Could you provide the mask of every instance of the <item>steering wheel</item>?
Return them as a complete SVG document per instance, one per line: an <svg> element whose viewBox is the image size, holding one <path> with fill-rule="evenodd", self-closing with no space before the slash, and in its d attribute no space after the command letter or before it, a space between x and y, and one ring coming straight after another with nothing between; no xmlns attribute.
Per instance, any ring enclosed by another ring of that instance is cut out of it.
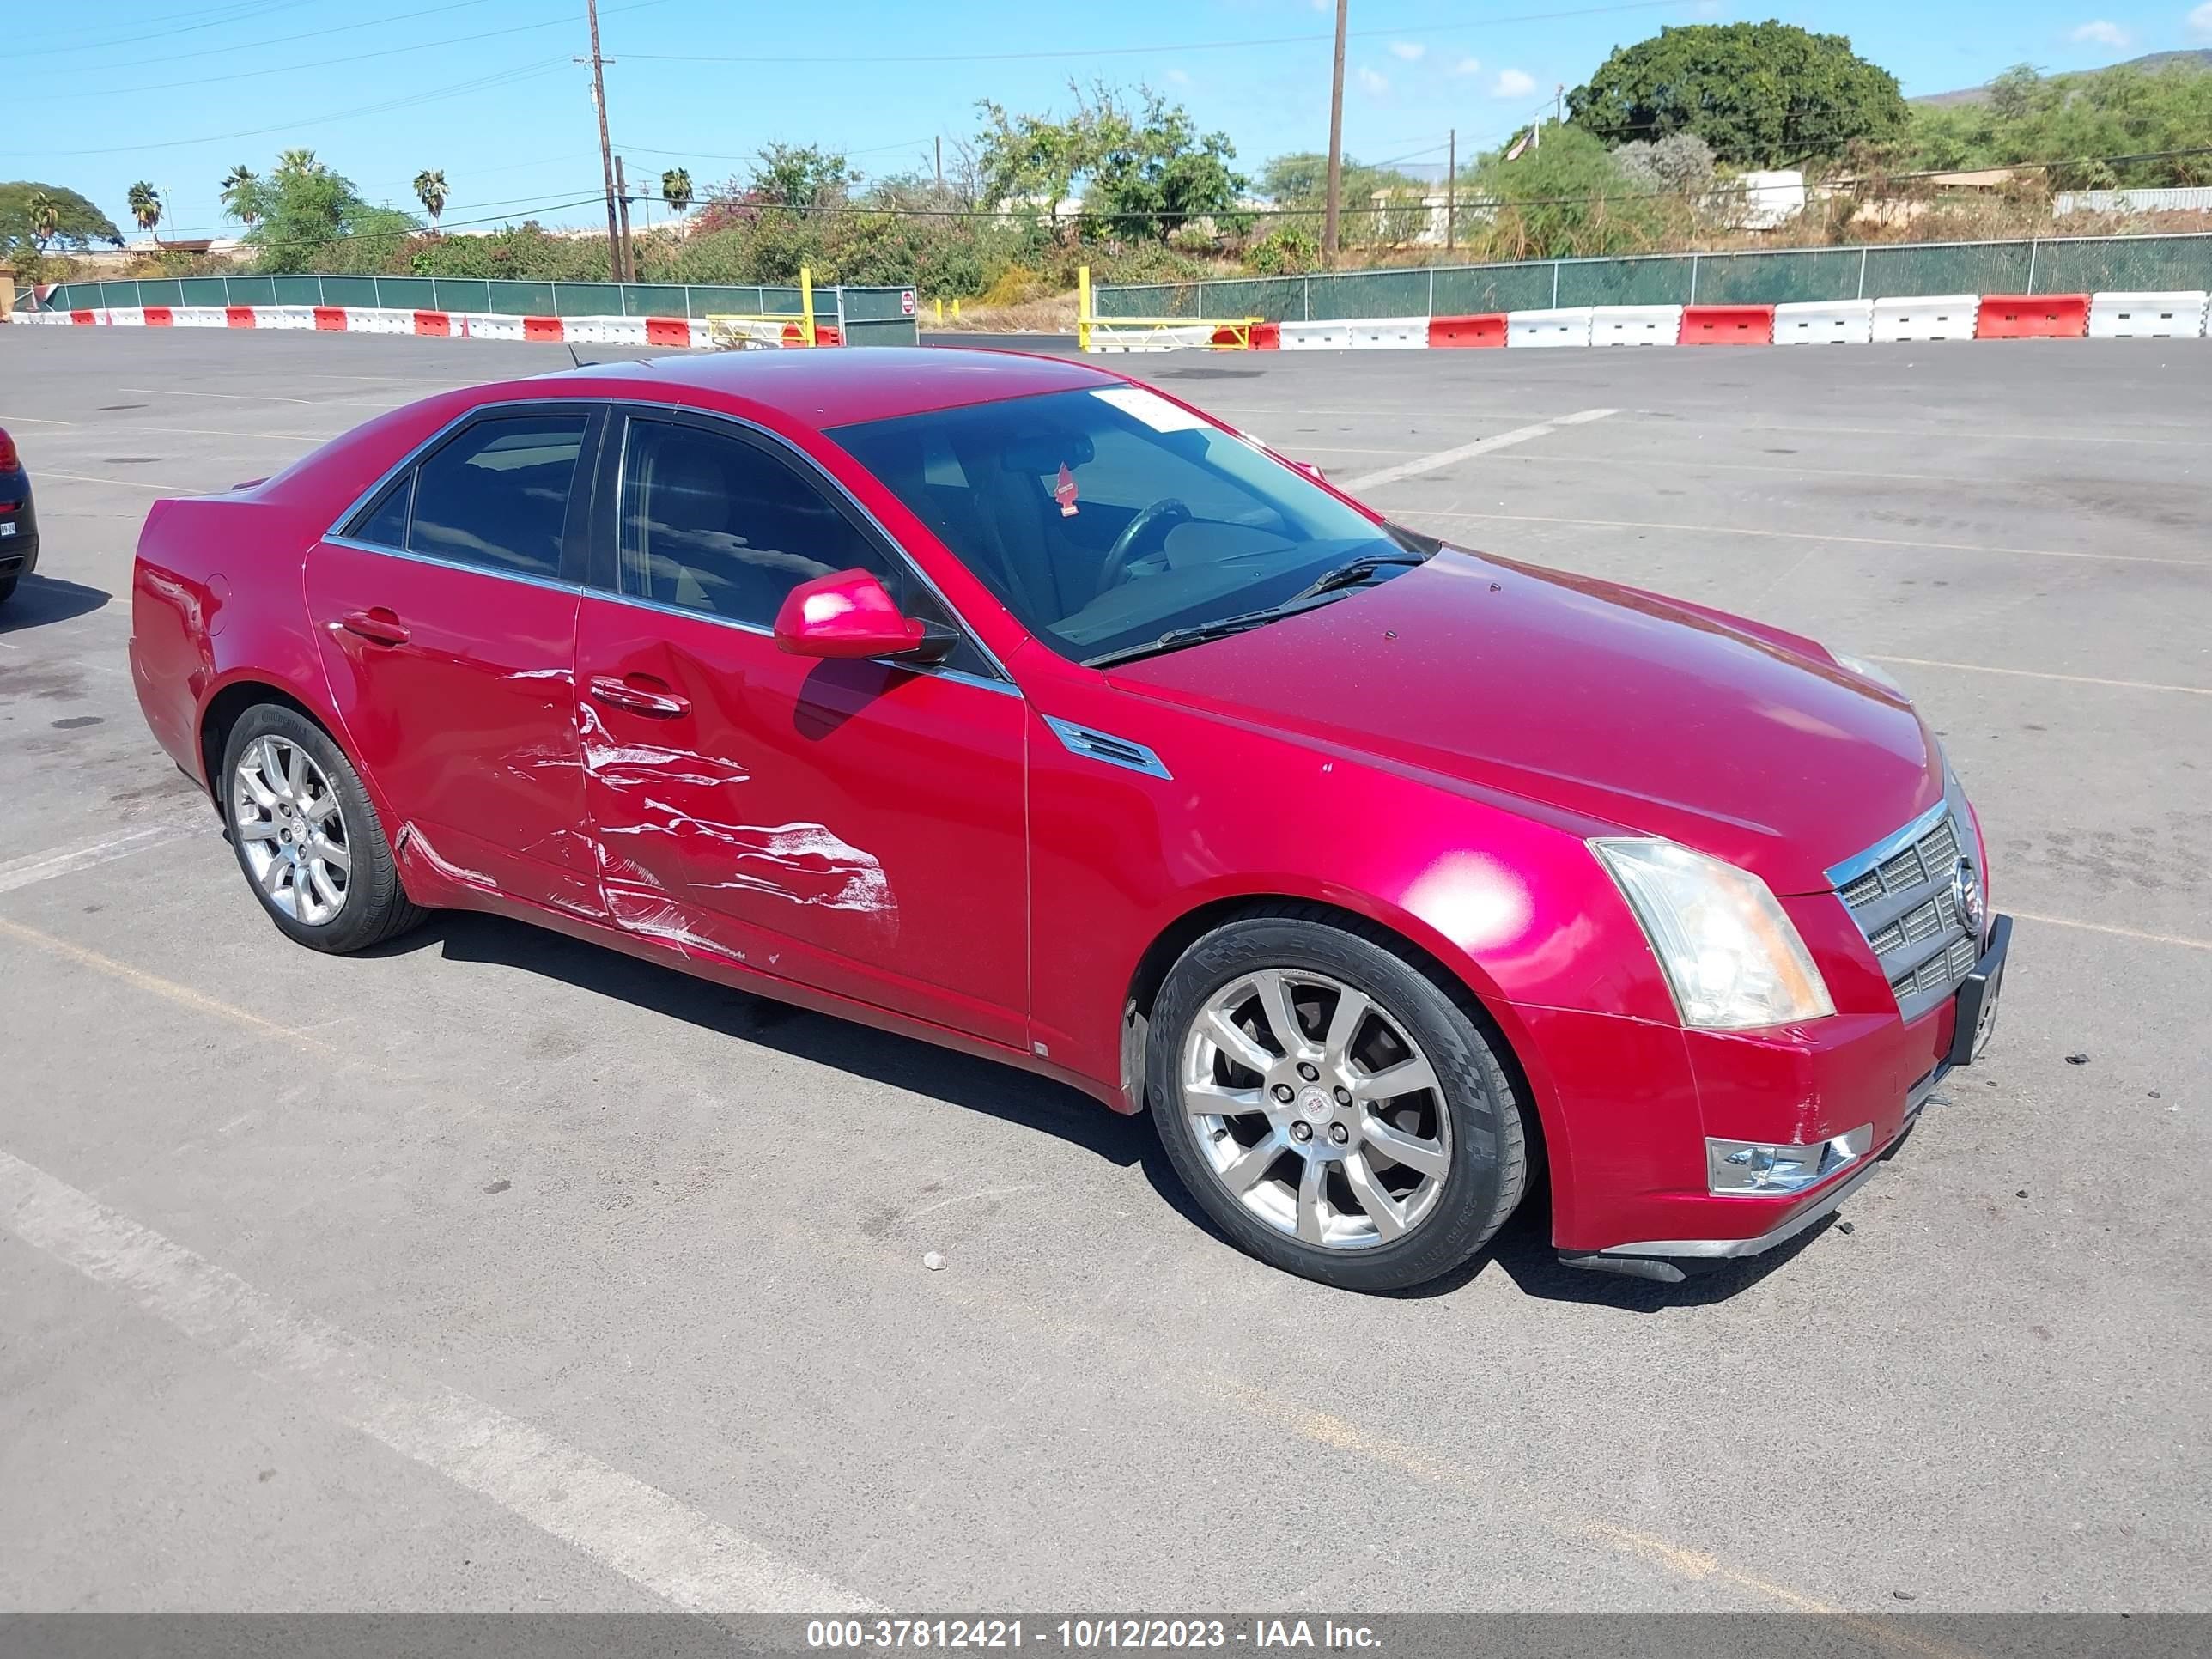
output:
<svg viewBox="0 0 2212 1659"><path fill-rule="evenodd" d="M1163 497L1139 510L1113 543L1103 562L1097 592L1101 595L1127 582L1145 538L1157 529L1163 534L1176 525L1193 520L1194 515L1186 504L1177 498Z"/></svg>

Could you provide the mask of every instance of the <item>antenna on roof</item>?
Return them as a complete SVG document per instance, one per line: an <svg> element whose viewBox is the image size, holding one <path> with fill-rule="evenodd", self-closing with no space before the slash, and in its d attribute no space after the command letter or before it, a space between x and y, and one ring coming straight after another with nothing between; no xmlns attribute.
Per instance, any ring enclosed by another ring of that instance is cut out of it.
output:
<svg viewBox="0 0 2212 1659"><path fill-rule="evenodd" d="M573 343L564 340L564 344L568 351L572 360L572 366L580 368L585 366L577 354Z"/></svg>

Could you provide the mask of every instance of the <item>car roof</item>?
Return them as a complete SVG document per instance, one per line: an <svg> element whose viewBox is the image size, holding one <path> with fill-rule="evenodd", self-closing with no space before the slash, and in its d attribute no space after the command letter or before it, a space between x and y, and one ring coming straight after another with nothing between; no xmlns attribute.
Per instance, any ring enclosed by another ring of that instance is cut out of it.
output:
<svg viewBox="0 0 2212 1659"><path fill-rule="evenodd" d="M1121 377L1087 364L1016 351L928 347L879 347L694 353L592 365L550 378L562 380L620 380L646 396L648 386L685 392L677 401L710 404L725 398L775 410L795 422L817 429L1120 381Z"/></svg>

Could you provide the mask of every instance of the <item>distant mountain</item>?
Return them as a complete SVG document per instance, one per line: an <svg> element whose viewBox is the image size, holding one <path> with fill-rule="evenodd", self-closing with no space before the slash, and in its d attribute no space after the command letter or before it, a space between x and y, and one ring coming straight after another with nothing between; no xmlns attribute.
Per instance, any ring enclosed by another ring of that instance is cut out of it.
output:
<svg viewBox="0 0 2212 1659"><path fill-rule="evenodd" d="M2162 52L2144 55L2107 68L2128 68L2152 73L2177 64L2212 72L2212 48ZM1989 100L1989 89L1987 85L1911 99L1911 103L1936 106L1980 104ZM2046 78L2056 79L2075 75L2094 74L2100 70L2062 71Z"/></svg>

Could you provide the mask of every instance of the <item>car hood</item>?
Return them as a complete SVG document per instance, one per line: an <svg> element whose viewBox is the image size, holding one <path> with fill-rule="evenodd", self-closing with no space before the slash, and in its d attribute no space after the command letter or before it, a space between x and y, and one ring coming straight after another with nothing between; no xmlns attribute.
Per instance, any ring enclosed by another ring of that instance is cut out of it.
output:
<svg viewBox="0 0 2212 1659"><path fill-rule="evenodd" d="M1322 607L1215 641L1114 667L1109 676L1123 690L1428 771L1450 781L1547 805L1607 829L1667 837L1757 872L1778 893L1824 890L1826 869L1896 830L1942 798L1942 765L1934 741L1907 702L1838 666L1815 642L1720 612L1613 584L1447 549L1420 567Z"/></svg>

